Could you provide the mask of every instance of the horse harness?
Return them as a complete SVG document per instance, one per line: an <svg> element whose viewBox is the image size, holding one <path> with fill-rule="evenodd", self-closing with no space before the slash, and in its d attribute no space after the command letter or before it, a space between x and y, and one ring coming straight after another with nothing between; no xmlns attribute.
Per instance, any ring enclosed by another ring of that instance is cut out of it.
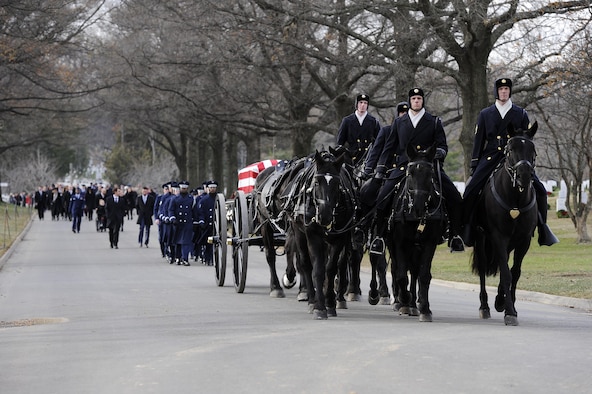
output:
<svg viewBox="0 0 592 394"><path fill-rule="evenodd" d="M532 199L527 205L521 208L517 206L513 208L506 203L495 188L494 175L501 169L502 165L505 169L512 182L512 187L514 188L518 187L519 192L522 193L525 189L521 186L517 185L517 169L522 166L528 166L533 172L535 167L536 153L532 163L527 159L522 159L515 163L510 163L510 150L509 145L511 141L515 139L519 140L523 143L527 142L534 145L534 143L529 139L519 136L514 136L509 139L504 150L505 155L504 159L491 175L489 181L492 194L495 200L504 210L508 211L512 219L516 219L520 214L527 212L536 206L536 194L532 192ZM532 189L532 181L531 180L529 188Z"/></svg>

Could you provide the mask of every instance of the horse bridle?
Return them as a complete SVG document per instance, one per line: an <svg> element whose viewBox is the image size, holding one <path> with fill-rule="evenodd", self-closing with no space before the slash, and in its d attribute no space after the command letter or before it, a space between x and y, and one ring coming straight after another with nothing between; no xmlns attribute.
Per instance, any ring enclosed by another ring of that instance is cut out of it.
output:
<svg viewBox="0 0 592 394"><path fill-rule="evenodd" d="M329 184L331 180L335 175L328 173L322 174L314 174L313 181L306 189L305 195L310 195L313 204L315 209L315 215L312 217L310 222L306 222L306 215L304 215L304 225L307 226L311 225L313 223L318 223L320 226L319 213L319 206L325 203L326 201L315 197L315 193L314 180L317 178L324 178L327 180L327 184ZM327 231L331 229L332 221L326 226L323 226ZM333 212L335 209L333 207Z"/></svg>
<svg viewBox="0 0 592 394"><path fill-rule="evenodd" d="M441 190L439 192L439 200L437 206L431 211L428 209L429 205L432 200L432 191L416 190L410 190L408 186L408 182L405 182L404 187L402 195L406 195L409 201L408 208L413 208L413 203L412 192L418 194L428 194L425 204L425 213L421 219L420 222L424 223L427 218L435 214L441 207L443 198ZM409 170L412 166L417 166L422 165L430 168L430 173L433 174L434 172L434 163L430 162L422 162L419 161L415 162L410 162L407 164L406 175L406 179L408 179L410 175ZM440 164L439 160L436 160L437 170L439 180L438 184L441 185L441 173L439 168ZM401 207L401 213L403 208L403 204ZM431 182L434 182L432 176ZM436 190L435 184L433 189Z"/></svg>
<svg viewBox="0 0 592 394"><path fill-rule="evenodd" d="M525 159L520 160L516 163L511 164L509 155L510 151L508 145L512 139L519 139L523 142L529 141L534 147L534 143L529 139L519 136L514 136L509 139L504 150L506 162L504 166L512 182L512 187L516 189L517 183L517 169L521 166L527 165L534 172L534 164ZM532 198L528 205L522 208L516 207L512 208L504 201L497 191L495 185L493 178L494 172L491 176L490 183L492 195L496 201L503 209L508 211L511 217L515 219L522 213L526 212L533 208L536 204L536 194L533 193ZM520 185L518 189L521 194L525 190ZM536 152L533 161L534 162L536 158ZM530 184L530 188L532 188L532 181Z"/></svg>
<svg viewBox="0 0 592 394"><path fill-rule="evenodd" d="M506 163L505 168L512 181L512 186L515 188L517 184L517 171L521 166L525 166L529 167L531 172L534 172L536 157L536 150L535 152L535 156L532 161L524 159L520 160L515 163L511 163L509 153L510 153L509 144L512 140L516 139L522 141L523 143L528 142L534 146L534 143L530 139L519 136L515 136L508 139L505 147L504 152L506 159Z"/></svg>

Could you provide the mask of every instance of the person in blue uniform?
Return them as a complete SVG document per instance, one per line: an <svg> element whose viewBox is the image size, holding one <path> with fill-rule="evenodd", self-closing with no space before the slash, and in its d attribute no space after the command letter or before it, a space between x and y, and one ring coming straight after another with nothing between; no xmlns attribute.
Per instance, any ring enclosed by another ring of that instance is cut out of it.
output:
<svg viewBox="0 0 592 394"><path fill-rule="evenodd" d="M172 201L179 193L179 184L173 180L170 184L170 195L162 205L162 211L161 220L164 224L164 245L166 258L172 265L176 260L176 253L175 246L173 243L175 236L175 228L171 223L169 214L170 212L170 206Z"/></svg>
<svg viewBox="0 0 592 394"><path fill-rule="evenodd" d="M376 167L375 177L379 180L386 179L377 196L376 227L377 235L371 246L371 253L384 253L384 241L382 237L384 233L388 219L385 210L389 208L393 188L404 178L409 160L406 153L408 144L412 144L419 150L424 150L436 143L436 154L435 159L440 161L440 172L441 186L449 218L450 235L449 244L451 252L464 252L464 245L460 235L462 223L462 198L458 190L443 169L443 163L448 151L446 138L441 119L427 112L424 107L424 91L420 88L414 88L409 91L409 104L410 108L407 114L395 119L389 136L386 141Z"/></svg>
<svg viewBox="0 0 592 394"><path fill-rule="evenodd" d="M74 193L70 198L69 208L72 219L72 233L79 233L82 219L84 213L85 205L85 196L82 192L81 187L76 187Z"/></svg>
<svg viewBox="0 0 592 394"><path fill-rule="evenodd" d="M193 244L192 240L193 236L194 213L193 206L194 200L189 191L189 182L183 181L179 183L179 194L171 199L168 214L170 222L175 229L172 244L174 248L176 261L178 265L190 266L189 255L193 248Z"/></svg>
<svg viewBox="0 0 592 394"><path fill-rule="evenodd" d="M200 244L204 250L204 263L207 265L213 265L213 245L207 243L207 238L212 234L214 222L214 210L217 193L217 182L211 180L207 185L208 192L201 197L196 209L197 213L197 223L200 228L201 235L200 236Z"/></svg>
<svg viewBox="0 0 592 394"><path fill-rule="evenodd" d="M165 232L164 222L162 218L164 214L163 209L167 199L170 197L170 182L169 182L162 185L162 194L157 195L155 201L153 215L155 219L155 223L158 227L158 239L160 247L162 257L165 258L167 257L166 253Z"/></svg>
<svg viewBox="0 0 592 394"><path fill-rule="evenodd" d="M380 130L380 123L376 118L368 113L368 108L370 97L366 94L361 94L356 97L355 104L355 112L343 118L339 128L336 142L338 146L342 146L348 149L352 157L354 165L363 160L365 153L376 138Z"/></svg>
<svg viewBox="0 0 592 394"><path fill-rule="evenodd" d="M472 213L474 209L479 195L488 178L504 157L504 151L507 141L507 128L510 123L516 129L528 130L530 122L526 111L512 102L511 97L513 82L508 78L500 78L495 81L494 88L495 103L481 111L478 117L475 134L470 169L471 176L468 181L463 195L464 203L464 224L463 237L468 246L472 246L473 242ZM533 185L535 189L539 216L538 230L539 234L538 241L540 245L550 246L559 241L546 224L547 212L547 198L546 189L535 174L533 178Z"/></svg>

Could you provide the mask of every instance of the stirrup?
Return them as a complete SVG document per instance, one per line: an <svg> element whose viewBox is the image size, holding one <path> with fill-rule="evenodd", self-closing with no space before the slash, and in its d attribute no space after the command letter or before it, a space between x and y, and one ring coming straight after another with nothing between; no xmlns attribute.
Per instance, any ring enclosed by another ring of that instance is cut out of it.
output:
<svg viewBox="0 0 592 394"><path fill-rule="evenodd" d="M450 241L450 251L451 253L460 252L464 252L465 250L463 241L461 237L457 235L453 237L452 237Z"/></svg>
<svg viewBox="0 0 592 394"><path fill-rule="evenodd" d="M384 239L381 237L375 237L371 245L370 249L370 253L373 254L377 254L381 255L384 254L385 250L385 246Z"/></svg>

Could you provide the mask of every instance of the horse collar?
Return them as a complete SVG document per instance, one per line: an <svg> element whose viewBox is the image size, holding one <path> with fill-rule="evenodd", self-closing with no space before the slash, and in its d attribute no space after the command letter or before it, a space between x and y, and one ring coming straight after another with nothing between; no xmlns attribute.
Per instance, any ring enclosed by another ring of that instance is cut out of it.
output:
<svg viewBox="0 0 592 394"><path fill-rule="evenodd" d="M513 208L504 202L502 198L497 191L495 187L495 183L493 178L491 177L490 182L492 194L497 203L505 210L508 211L512 219L516 219L520 214L528 211L533 208L536 203L536 196L533 192L533 196L530 202L526 207L520 208Z"/></svg>

